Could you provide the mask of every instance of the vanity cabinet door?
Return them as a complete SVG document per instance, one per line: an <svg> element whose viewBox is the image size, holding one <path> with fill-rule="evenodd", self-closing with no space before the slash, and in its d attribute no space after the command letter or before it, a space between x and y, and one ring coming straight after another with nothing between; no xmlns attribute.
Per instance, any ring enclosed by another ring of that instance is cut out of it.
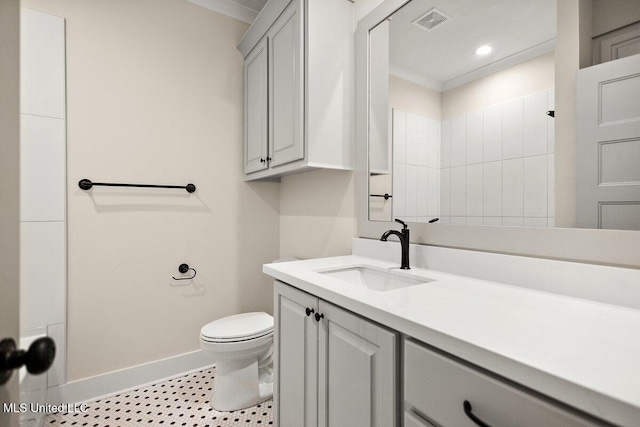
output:
<svg viewBox="0 0 640 427"><path fill-rule="evenodd" d="M268 68L267 41L265 37L244 60L244 121L244 146L244 170L246 174L262 170L268 167L267 159L268 153Z"/></svg>
<svg viewBox="0 0 640 427"><path fill-rule="evenodd" d="M514 386L459 362L410 340L405 340L404 365L404 382L406 411L412 415L415 423L422 421L425 426L432 424L444 427L477 427L478 423L472 420L473 416L490 426L547 427L597 426L608 425L593 419L583 418L567 408L563 408ZM465 410L465 401L468 402L468 415Z"/></svg>
<svg viewBox="0 0 640 427"><path fill-rule="evenodd" d="M319 383L318 418L320 427L338 426L361 427L391 427L396 425L396 384L395 377L396 355L396 334L369 321L321 300L320 305L320 313L323 317L319 320Z"/></svg>
<svg viewBox="0 0 640 427"><path fill-rule="evenodd" d="M274 389L275 425L282 427L317 427L318 363L318 326L314 316L318 309L318 298L277 281L275 287L274 370L276 380Z"/></svg>
<svg viewBox="0 0 640 427"><path fill-rule="evenodd" d="M302 2L298 0L293 0L272 26L268 34L269 44L269 79L270 88L269 92L270 154L269 166L274 167L304 158L303 116L303 87L303 62L302 27L303 17Z"/></svg>

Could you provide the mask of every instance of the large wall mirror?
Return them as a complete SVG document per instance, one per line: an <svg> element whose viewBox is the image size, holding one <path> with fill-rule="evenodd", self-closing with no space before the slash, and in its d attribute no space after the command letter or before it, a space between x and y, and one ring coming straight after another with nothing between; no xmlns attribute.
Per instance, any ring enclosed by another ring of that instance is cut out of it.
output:
<svg viewBox="0 0 640 427"><path fill-rule="evenodd" d="M368 76L368 221L386 221L399 218L411 223L429 223L438 217L438 224L535 227L566 227L640 230L640 105L635 97L625 97L624 93L640 93L640 80L637 66L624 64L618 75L593 75L577 83L605 94L588 108L578 107L578 120L590 121L579 136L575 156L556 156L555 135L555 91L557 8L556 0L411 0L369 29ZM637 60L639 43L627 40L620 61ZM568 215L556 209L556 200L576 200ZM606 119L611 126L604 137L595 135ZM577 185L556 186L557 178ZM606 88L603 81L616 81ZM623 28L634 27L623 21Z"/></svg>

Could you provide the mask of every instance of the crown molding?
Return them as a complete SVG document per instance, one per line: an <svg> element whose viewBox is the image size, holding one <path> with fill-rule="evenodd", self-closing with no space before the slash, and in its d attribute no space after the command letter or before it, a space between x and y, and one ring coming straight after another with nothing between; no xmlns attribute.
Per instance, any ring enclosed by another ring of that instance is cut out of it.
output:
<svg viewBox="0 0 640 427"><path fill-rule="evenodd" d="M253 23L259 12L228 0L186 0L192 3L213 11L217 12L249 24Z"/></svg>

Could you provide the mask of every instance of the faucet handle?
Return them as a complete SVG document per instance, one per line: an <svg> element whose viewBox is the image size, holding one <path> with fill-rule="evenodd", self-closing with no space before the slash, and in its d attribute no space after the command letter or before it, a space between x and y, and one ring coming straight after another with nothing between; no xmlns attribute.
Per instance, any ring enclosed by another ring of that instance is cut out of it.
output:
<svg viewBox="0 0 640 427"><path fill-rule="evenodd" d="M396 222L400 223L403 227L403 229L407 229L407 224L403 221L399 219L395 219L395 223Z"/></svg>

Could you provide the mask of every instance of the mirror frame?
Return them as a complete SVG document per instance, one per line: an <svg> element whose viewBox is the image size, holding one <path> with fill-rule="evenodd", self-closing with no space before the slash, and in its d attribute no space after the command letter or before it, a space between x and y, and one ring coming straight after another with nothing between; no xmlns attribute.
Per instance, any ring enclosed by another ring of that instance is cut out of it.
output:
<svg viewBox="0 0 640 427"><path fill-rule="evenodd" d="M552 228L512 227L410 223L411 243L516 255L629 267L640 269L640 231ZM382 221L369 221L368 139L369 117L369 31L411 0L385 0L358 22L355 37L355 73L356 81L355 118L356 124L355 147L355 163L357 230L358 237L377 239L388 229L398 229L398 223ZM567 113L563 124L556 116L556 145L561 141L575 149L575 73L580 67L580 55L575 51L574 70L563 70L561 75L556 68L556 110L560 99L568 99L563 105ZM563 38L566 46L571 46L572 51L580 49L580 36L577 30L570 34L558 33L558 39ZM577 24L579 13L579 0L574 0L571 4L563 5L563 13L570 13ZM558 9L558 23L562 18ZM559 132L560 126L566 126Z"/></svg>

